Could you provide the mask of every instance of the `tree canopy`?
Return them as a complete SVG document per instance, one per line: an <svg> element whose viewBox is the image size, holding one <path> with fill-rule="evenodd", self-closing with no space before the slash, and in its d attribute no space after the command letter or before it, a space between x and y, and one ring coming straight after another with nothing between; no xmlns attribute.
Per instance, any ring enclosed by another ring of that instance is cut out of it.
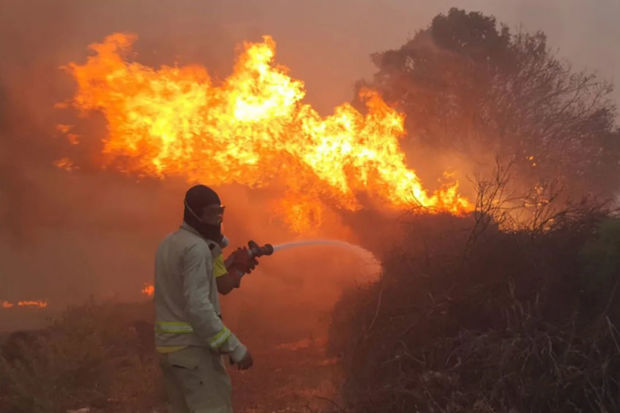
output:
<svg viewBox="0 0 620 413"><path fill-rule="evenodd" d="M507 26L497 23L494 17L453 8L446 14L436 16L429 27L420 31L400 48L373 54L372 59L378 70L371 81L359 83L359 87L369 86L379 90L387 101L405 113L409 144L441 151L455 151L475 163L482 164L495 157L511 162L514 181L523 188L538 188L552 181L561 184L573 198L591 195L611 197L620 186L620 132L615 122L616 108L610 97L612 86L592 73L575 70L549 47L544 33L511 32Z"/></svg>

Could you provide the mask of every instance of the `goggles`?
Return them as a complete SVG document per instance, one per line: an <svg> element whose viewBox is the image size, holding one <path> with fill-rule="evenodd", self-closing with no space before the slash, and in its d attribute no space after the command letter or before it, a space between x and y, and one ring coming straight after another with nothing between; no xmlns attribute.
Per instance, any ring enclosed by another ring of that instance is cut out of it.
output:
<svg viewBox="0 0 620 413"><path fill-rule="evenodd" d="M224 214L225 209L225 205L209 205L205 207L204 206L204 211L209 214L215 215L219 215Z"/></svg>

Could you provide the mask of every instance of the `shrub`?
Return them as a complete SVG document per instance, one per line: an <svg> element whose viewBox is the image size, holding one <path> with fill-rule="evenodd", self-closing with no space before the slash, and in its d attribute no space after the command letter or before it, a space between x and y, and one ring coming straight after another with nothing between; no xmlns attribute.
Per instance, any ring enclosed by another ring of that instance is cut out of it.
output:
<svg viewBox="0 0 620 413"><path fill-rule="evenodd" d="M346 381L344 396L348 408L356 412L587 412L620 412L620 335L617 328L620 303L615 293L619 282L620 220L606 218L598 211L584 209L556 217L545 231L520 230L502 231L493 226L479 234L473 244L468 234L475 233L476 219L433 216L413 216L407 224L408 235L398 250L383 254L384 272L379 283L348 292L336 306L330 334L330 350L343 356Z"/></svg>
<svg viewBox="0 0 620 413"><path fill-rule="evenodd" d="M150 305L143 304L91 303L67 309L48 329L34 332L17 332L12 334L3 345L0 360L0 411L9 413L34 412L64 412L69 409L88 407L100 408L117 412L133 412L152 411L153 406L160 404L163 393L157 372L158 368L152 341L152 329L145 320L149 319Z"/></svg>

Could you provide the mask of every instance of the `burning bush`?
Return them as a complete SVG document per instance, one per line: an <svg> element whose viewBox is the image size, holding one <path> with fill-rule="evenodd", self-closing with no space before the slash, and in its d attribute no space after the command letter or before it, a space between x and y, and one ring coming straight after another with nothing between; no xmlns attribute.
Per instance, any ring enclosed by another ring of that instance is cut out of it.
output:
<svg viewBox="0 0 620 413"><path fill-rule="evenodd" d="M449 217L412 217L407 223L407 234L400 248L384 256L384 275L376 284L350 292L337 305L330 335L331 351L343 355L347 381L343 394L349 406L355 412L495 412L620 411L620 387L616 379L620 374L620 334L617 328L620 317L620 301L616 293L620 283L619 264L620 220L605 215L600 209L581 206L557 217L545 231L520 230L502 231L491 225L485 231L475 232L480 220Z"/></svg>

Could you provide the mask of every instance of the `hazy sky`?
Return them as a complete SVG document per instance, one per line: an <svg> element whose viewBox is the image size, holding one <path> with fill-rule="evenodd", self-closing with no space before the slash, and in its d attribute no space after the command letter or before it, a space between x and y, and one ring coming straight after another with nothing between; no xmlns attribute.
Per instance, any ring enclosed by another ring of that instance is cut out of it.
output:
<svg viewBox="0 0 620 413"><path fill-rule="evenodd" d="M322 113L329 112L334 105L350 99L353 83L360 78L370 76L374 70L368 57L371 53L399 47L418 30L427 26L435 15L455 7L492 14L512 28L522 27L527 31L543 30L549 36L549 44L577 67L595 70L608 80L618 81L620 66L620 0L432 0L296 0L116 0L84 1L79 0L33 1L0 0L0 32L5 41L0 40L0 47L19 46L13 52L54 55L44 63L61 64L68 59L84 60L87 44L98 41L111 31L127 31L137 33L141 39L136 47L139 52L138 60L151 63L197 62L207 64L211 71L223 76L230 70L235 46L245 40L258 40L262 34L271 34L278 44L278 60L291 68L294 76L306 82L308 98ZM14 62L5 55L0 67ZM36 62L36 55L17 63Z"/></svg>
<svg viewBox="0 0 620 413"><path fill-rule="evenodd" d="M493 15L513 29L521 27L527 31L543 30L548 36L549 44L562 57L573 63L576 68L583 68L596 71L606 79L617 82L620 77L620 0L464 0L458 1L346 0L342 1L309 1L305 2L287 1L258 3L272 5L269 11L260 12L258 21L250 19L235 23L252 33L252 26L256 32L272 26L284 60L288 60L289 50L311 45L316 54L291 61L291 66L302 74L307 83L310 99L327 94L334 102L349 98L352 80L370 76L374 70L367 56L373 52L399 47L418 30L427 26L437 13L446 13L451 6ZM342 86L338 88L321 86L321 79L327 78ZM616 101L620 100L620 89L615 92Z"/></svg>

